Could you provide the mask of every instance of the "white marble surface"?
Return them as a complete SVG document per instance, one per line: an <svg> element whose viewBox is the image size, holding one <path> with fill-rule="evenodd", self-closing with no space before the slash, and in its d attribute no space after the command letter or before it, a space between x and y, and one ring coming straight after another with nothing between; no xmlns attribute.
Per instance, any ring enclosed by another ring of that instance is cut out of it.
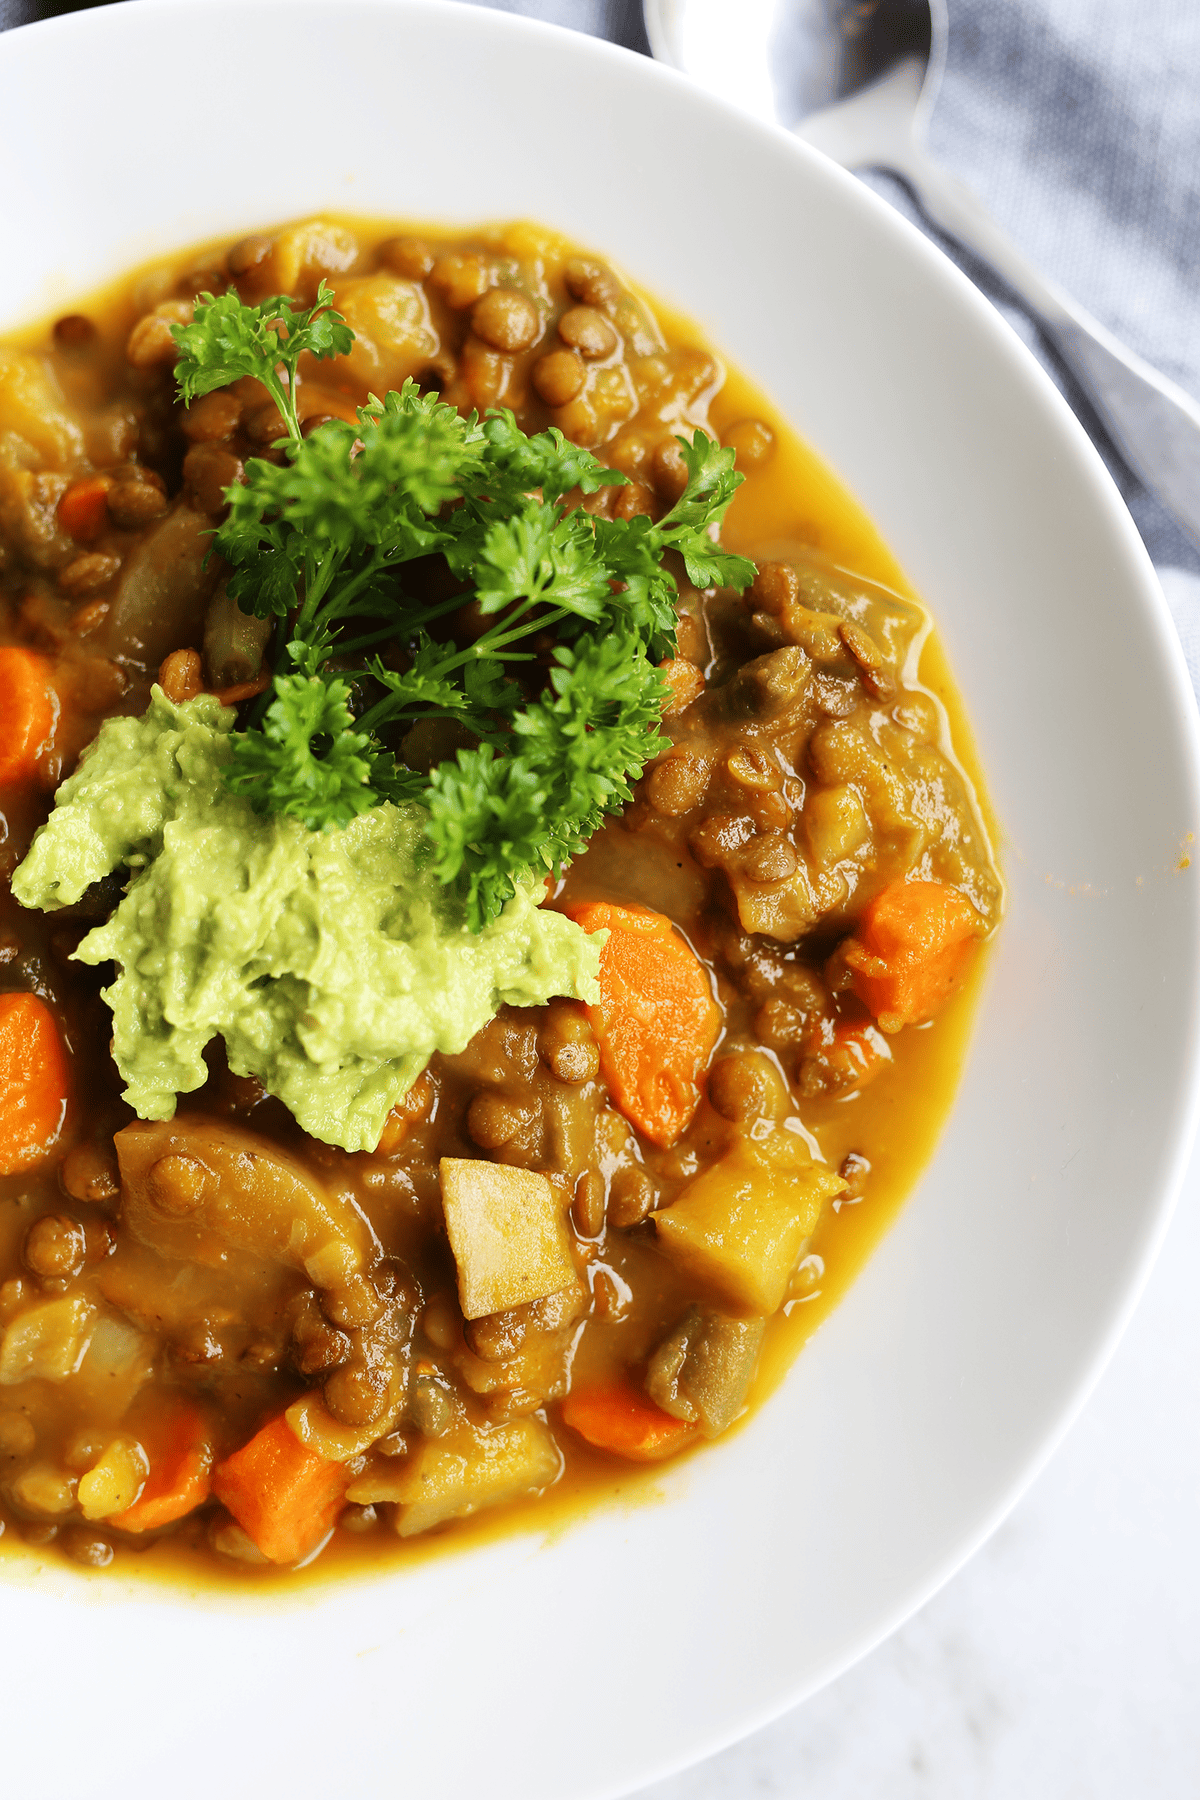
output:
<svg viewBox="0 0 1200 1800"><path fill-rule="evenodd" d="M1087 1406L1046 1470L984 1549L915 1618L840 1680L756 1735L692 1770L643 1790L639 1800L750 1800L751 1795L803 1800L1196 1800L1200 1793L1200 1157L1196 1154L1163 1252L1131 1324Z"/></svg>

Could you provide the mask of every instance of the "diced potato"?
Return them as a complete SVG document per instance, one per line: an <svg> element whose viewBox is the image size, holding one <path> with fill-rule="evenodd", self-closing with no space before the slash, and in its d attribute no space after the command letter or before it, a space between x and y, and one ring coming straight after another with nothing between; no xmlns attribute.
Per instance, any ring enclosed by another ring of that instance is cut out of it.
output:
<svg viewBox="0 0 1200 1800"><path fill-rule="evenodd" d="M815 788L807 799L802 816L803 827L813 859L819 869L826 870L853 856L869 838L870 829L861 799L853 787L843 784L828 788Z"/></svg>
<svg viewBox="0 0 1200 1800"><path fill-rule="evenodd" d="M157 1342L122 1317L101 1313L92 1330L88 1347L74 1379L73 1396L81 1415L94 1421L118 1423L152 1369Z"/></svg>
<svg viewBox="0 0 1200 1800"><path fill-rule="evenodd" d="M77 1497L83 1516L90 1521L106 1518L131 1506L139 1497L149 1472L149 1459L141 1443L129 1436L118 1436L109 1443L96 1463L78 1482Z"/></svg>
<svg viewBox="0 0 1200 1800"><path fill-rule="evenodd" d="M471 1429L422 1445L406 1466L404 1481L396 1485L395 1530L402 1536L414 1535L443 1522L541 1490L555 1480L561 1468L561 1454L547 1426L537 1418L524 1418L489 1430Z"/></svg>
<svg viewBox="0 0 1200 1800"><path fill-rule="evenodd" d="M442 1158L439 1167L447 1231L457 1264L460 1308L468 1321L552 1294L576 1280L560 1203L548 1179L540 1173L474 1159Z"/></svg>
<svg viewBox="0 0 1200 1800"><path fill-rule="evenodd" d="M419 375L439 349L439 341L431 320L427 299L421 286L386 271L339 281L335 304L356 333L356 341L348 355L337 363L338 376L348 377L382 397L390 389L399 390L406 378Z"/></svg>
<svg viewBox="0 0 1200 1800"><path fill-rule="evenodd" d="M315 291L321 277L335 275L352 267L360 251L354 234L345 227L317 219L303 222L278 233L264 264L256 272L256 285L265 292L307 296L310 290Z"/></svg>
<svg viewBox="0 0 1200 1800"><path fill-rule="evenodd" d="M36 1463L21 1473L7 1488L6 1494L21 1512L37 1517L54 1518L70 1512L75 1504L75 1481L67 1472L48 1463Z"/></svg>
<svg viewBox="0 0 1200 1800"><path fill-rule="evenodd" d="M67 1295L32 1307L18 1315L6 1329L0 1351L0 1385L11 1385L29 1379L64 1380L79 1368L87 1349L96 1315L95 1306L81 1295Z"/></svg>
<svg viewBox="0 0 1200 1800"><path fill-rule="evenodd" d="M398 1504L411 1492L412 1468L406 1460L397 1457L393 1466L376 1466L355 1479L346 1490L346 1501L361 1505Z"/></svg>
<svg viewBox="0 0 1200 1800"><path fill-rule="evenodd" d="M0 467L0 532L34 566L48 571L57 568L70 558L76 546L58 524L57 507L68 485L68 478L61 474Z"/></svg>
<svg viewBox="0 0 1200 1800"><path fill-rule="evenodd" d="M713 1438L726 1429L744 1406L765 1331L765 1320L760 1317L741 1319L693 1306L650 1359L645 1385L655 1403L676 1419L699 1423L705 1435Z"/></svg>
<svg viewBox="0 0 1200 1800"><path fill-rule="evenodd" d="M148 665L156 667L172 648L201 641L207 607L219 579L219 567L212 557L212 519L180 503L135 548L124 567L107 624L111 641L127 647Z"/></svg>
<svg viewBox="0 0 1200 1800"><path fill-rule="evenodd" d="M68 410L47 363L40 356L0 346L0 433L13 432L33 447L45 467L62 470L71 468L82 459L84 448L82 428Z"/></svg>
<svg viewBox="0 0 1200 1800"><path fill-rule="evenodd" d="M826 1200L844 1188L841 1178L810 1160L804 1143L795 1135L778 1130L759 1142L744 1138L722 1156L718 1163L690 1183L672 1205L654 1215L655 1228L663 1245L686 1272L723 1292L735 1305L766 1316L777 1311L805 1240L812 1234Z"/></svg>

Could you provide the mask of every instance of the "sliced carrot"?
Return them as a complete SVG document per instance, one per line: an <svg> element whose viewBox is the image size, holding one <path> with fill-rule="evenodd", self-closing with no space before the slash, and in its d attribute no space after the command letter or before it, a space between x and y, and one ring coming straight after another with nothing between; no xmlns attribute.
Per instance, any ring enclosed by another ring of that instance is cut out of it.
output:
<svg viewBox="0 0 1200 1800"><path fill-rule="evenodd" d="M960 891L941 882L907 882L902 879L889 884L869 905L854 936L839 952L851 974L853 988L884 1031L893 1032L931 1017L940 1009L961 976L984 926L980 915Z"/></svg>
<svg viewBox="0 0 1200 1800"><path fill-rule="evenodd" d="M282 1415L269 1422L249 1442L214 1469L211 1488L269 1561L284 1564L296 1563L315 1550L335 1524L343 1506L345 1490L351 1478L344 1465L327 1460L302 1445Z"/></svg>
<svg viewBox="0 0 1200 1800"><path fill-rule="evenodd" d="M76 480L67 487L58 503L57 516L61 528L78 542L91 542L100 536L109 522L107 498L112 479L105 476L91 476Z"/></svg>
<svg viewBox="0 0 1200 1800"><path fill-rule="evenodd" d="M0 651L0 784L11 784L31 774L40 754L52 738L59 711L59 702L51 681L50 665L45 658L20 646L1 646Z"/></svg>
<svg viewBox="0 0 1200 1800"><path fill-rule="evenodd" d="M701 1097L697 1079L708 1063L722 1024L706 970L667 917L643 907L591 902L568 908L568 915L590 933L605 929L610 933L602 952L599 973L602 1001L586 1010L598 1043L603 1073L618 1109L654 1143L665 1148L674 1143L691 1119Z"/></svg>
<svg viewBox="0 0 1200 1800"><path fill-rule="evenodd" d="M126 1531L137 1532L156 1529L182 1518L209 1497L213 1451L212 1432L202 1412L185 1400L166 1415L137 1431L150 1462L149 1474L136 1502L107 1521Z"/></svg>
<svg viewBox="0 0 1200 1800"><path fill-rule="evenodd" d="M595 1447L634 1461L654 1461L674 1453L696 1434L697 1426L670 1416L638 1389L615 1382L572 1391L562 1403L561 1411L564 1422Z"/></svg>
<svg viewBox="0 0 1200 1800"><path fill-rule="evenodd" d="M13 1174L32 1166L49 1152L62 1133L68 1111L69 1081L67 1058L52 1012L40 998L28 992L0 993L0 1174Z"/></svg>

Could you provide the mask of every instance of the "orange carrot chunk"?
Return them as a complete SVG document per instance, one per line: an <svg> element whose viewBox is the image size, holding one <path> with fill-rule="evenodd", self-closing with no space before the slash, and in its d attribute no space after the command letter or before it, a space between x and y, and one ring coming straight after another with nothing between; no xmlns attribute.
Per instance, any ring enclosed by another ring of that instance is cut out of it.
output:
<svg viewBox="0 0 1200 1800"><path fill-rule="evenodd" d="M602 1071L617 1108L654 1143L665 1148L674 1143L691 1120L700 1099L698 1077L706 1067L720 1031L721 1020L706 970L668 918L647 908L594 902L568 908L568 915L589 932L609 930L599 969L601 1003L586 1010L598 1043Z"/></svg>
<svg viewBox="0 0 1200 1800"><path fill-rule="evenodd" d="M44 1157L59 1139L67 1116L69 1088L67 1059L54 1017L43 1001L29 992L0 993L0 1174L7 1175L27 1169Z"/></svg>
<svg viewBox="0 0 1200 1800"><path fill-rule="evenodd" d="M108 523L107 494L112 481L106 476L91 476L74 481L65 489L57 509L58 521L63 530L79 542L91 542L100 536Z"/></svg>
<svg viewBox="0 0 1200 1800"><path fill-rule="evenodd" d="M807 1045L799 1070L800 1091L807 1099L824 1094L844 1094L861 1089L891 1062L892 1053L885 1036L871 1020L823 1020Z"/></svg>
<svg viewBox="0 0 1200 1800"><path fill-rule="evenodd" d="M343 1464L329 1461L303 1446L281 1414L261 1429L254 1438L215 1468L212 1477L212 1490L269 1561L284 1564L298 1563L315 1550L337 1522L351 1477Z"/></svg>
<svg viewBox="0 0 1200 1800"><path fill-rule="evenodd" d="M564 1422L595 1447L635 1461L654 1461L674 1453L697 1432L698 1427L663 1412L648 1396L632 1387L614 1383L573 1390L562 1403L561 1411Z"/></svg>
<svg viewBox="0 0 1200 1800"><path fill-rule="evenodd" d="M842 951L856 993L887 1033L936 1015L961 976L984 926L980 915L960 891L940 882L907 882L901 879L890 884L869 905L854 936Z"/></svg>
<svg viewBox="0 0 1200 1800"><path fill-rule="evenodd" d="M203 1415L194 1407L184 1402L154 1427L140 1430L138 1435L150 1459L150 1471L138 1499L129 1507L110 1517L108 1523L134 1533L156 1529L178 1520L206 1500L210 1491L213 1450L212 1434Z"/></svg>
<svg viewBox="0 0 1200 1800"><path fill-rule="evenodd" d="M44 658L20 646L2 646L0 650L0 785L13 783L32 773L39 755L51 739L59 710L58 700L50 681L50 665Z"/></svg>

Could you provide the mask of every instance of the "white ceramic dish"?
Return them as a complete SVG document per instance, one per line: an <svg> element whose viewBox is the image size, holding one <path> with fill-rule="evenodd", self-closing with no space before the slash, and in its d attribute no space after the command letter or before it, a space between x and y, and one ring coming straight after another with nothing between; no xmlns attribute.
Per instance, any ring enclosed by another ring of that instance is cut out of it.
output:
<svg viewBox="0 0 1200 1800"><path fill-rule="evenodd" d="M56 1569L4 1587L0 1669L8 1791L98 1800L168 1781L173 1797L436 1794L566 1800L621 1793L719 1747L826 1682L921 1604L993 1528L1052 1448L1116 1342L1162 1233L1191 1132L1196 1085L1197 877L1177 867L1198 815L1196 712L1170 620L1131 522L1083 433L1017 340L951 266L868 192L789 138L748 123L650 62L521 19L437 4L144 2L53 21L0 39L0 159L22 179L5 187L0 329L41 313L159 250L322 208L463 220L531 215L614 257L633 277L700 320L715 343L765 388L865 504L938 617L1004 826L1011 900L959 1100L934 1165L854 1291L747 1429L662 1479L662 1504L598 1512L550 1543L533 1533L296 1602L196 1602Z"/></svg>

